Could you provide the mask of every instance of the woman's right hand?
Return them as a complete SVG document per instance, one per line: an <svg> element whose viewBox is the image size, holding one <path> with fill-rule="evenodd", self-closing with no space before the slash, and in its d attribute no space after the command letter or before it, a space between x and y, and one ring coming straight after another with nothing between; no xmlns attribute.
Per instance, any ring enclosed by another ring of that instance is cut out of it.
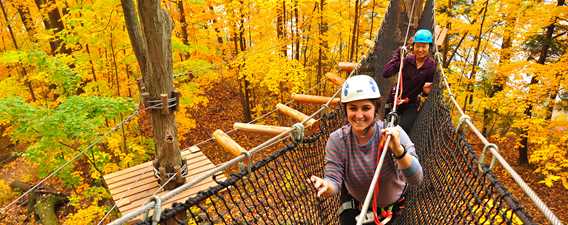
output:
<svg viewBox="0 0 568 225"><path fill-rule="evenodd" d="M333 188L332 184L328 181L319 177L312 175L309 180L309 182L313 184L317 191L317 197L327 197L332 195L334 191Z"/></svg>

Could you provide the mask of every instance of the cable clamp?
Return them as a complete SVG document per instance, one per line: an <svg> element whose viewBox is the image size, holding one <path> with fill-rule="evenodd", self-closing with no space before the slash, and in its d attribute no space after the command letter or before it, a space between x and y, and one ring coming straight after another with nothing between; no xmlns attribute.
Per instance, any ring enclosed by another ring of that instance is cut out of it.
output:
<svg viewBox="0 0 568 225"><path fill-rule="evenodd" d="M299 144L303 142L304 137L304 133L305 129L303 124L301 123L297 123L293 125L292 126L292 131L290 134L294 143L297 144Z"/></svg>
<svg viewBox="0 0 568 225"><path fill-rule="evenodd" d="M461 127L466 120L470 122L471 124L471 117L467 115L462 115L460 118L458 123L456 127L456 134L461 128Z"/></svg>
<svg viewBox="0 0 568 225"><path fill-rule="evenodd" d="M441 53L440 52L436 52L434 55L434 57L438 63L441 63L442 61L442 57L443 57Z"/></svg>
<svg viewBox="0 0 568 225"><path fill-rule="evenodd" d="M484 164L485 158L486 153L489 148L493 148L498 152L499 150L497 145L493 143L489 143L485 145L481 153L479 160L479 168L481 172L483 172L482 165ZM496 161L496 159L495 155L493 155L489 168L490 171L493 168Z"/></svg>
<svg viewBox="0 0 568 225"><path fill-rule="evenodd" d="M249 173L247 174L251 174L252 170L252 158L253 154L249 151L244 150L240 152L242 153L241 154L245 155L246 158L248 162L247 161L246 169L243 161L239 162L239 166L241 170L245 170Z"/></svg>
<svg viewBox="0 0 568 225"><path fill-rule="evenodd" d="M178 110L179 109L180 99L181 94L176 89L168 94L164 93L157 98L152 98L148 92L141 93L144 109L155 110L159 110L165 115Z"/></svg>
<svg viewBox="0 0 568 225"><path fill-rule="evenodd" d="M154 207L154 211L152 217L152 225L157 225L160 220L161 212L161 204L162 200L158 196L154 195L149 201L150 202L148 203L153 202L155 203ZM149 216L149 211L150 210L146 211L144 218L145 221L147 221Z"/></svg>

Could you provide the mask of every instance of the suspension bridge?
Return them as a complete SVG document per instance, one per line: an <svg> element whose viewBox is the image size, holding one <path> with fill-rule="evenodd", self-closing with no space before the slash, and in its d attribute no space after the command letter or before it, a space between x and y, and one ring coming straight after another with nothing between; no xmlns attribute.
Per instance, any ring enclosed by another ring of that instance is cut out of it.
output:
<svg viewBox="0 0 568 225"><path fill-rule="evenodd" d="M338 224L339 197L317 198L315 189L307 180L312 175L323 176L325 144L330 133L345 124L343 112L338 107L338 91L331 97L295 94L293 98L299 106L299 110L280 103L269 114L278 111L298 122L290 126L273 126L250 123L234 123L235 130L273 135L270 139L249 150L244 149L225 132L218 130L212 134L213 138L201 143L214 140L235 158L216 166L199 150L198 144L183 151L182 156L185 161L184 174L189 180L184 184L170 191L163 190L164 184L158 186L155 171L150 162L104 176L115 203L112 209L117 208L123 215L109 224L137 223L145 224ZM497 146L486 139L459 106L444 74L441 58L434 44L434 57L438 66L434 81L434 89L422 109L410 135L415 144L424 172L424 181L421 186L409 188L407 208L396 224L535 224L531 216L519 201L498 179L491 169L498 164L506 170L551 224L563 224L504 159L499 153ZM420 1L414 0L412 6L406 6L399 0L391 0L373 50L356 63L342 64L341 69L350 74L373 74L381 86L381 93L387 93L393 81L384 79L380 74L390 52L401 44L396 40L404 40L402 46L406 46L410 26L436 30L434 0ZM481 154L476 153L464 134L465 130L471 131L484 145ZM276 145L281 146L269 156L252 162L252 155ZM344 78L329 75L328 80L339 88ZM222 173L228 168L238 164L242 167L238 172ZM395 30L406 30L406 37L397 37ZM453 123L452 114L455 110L459 116L457 125ZM306 115L304 110L313 109L315 105L320 107ZM110 131L116 130L132 118L126 120ZM435 36L443 36L446 31L440 30ZM406 20L400 19L398 15L406 15ZM363 208L368 208L368 197ZM321 83L313 88L323 88ZM33 189L52 175L39 182ZM73 160L82 155L81 151ZM416 18L415 7L419 13Z"/></svg>

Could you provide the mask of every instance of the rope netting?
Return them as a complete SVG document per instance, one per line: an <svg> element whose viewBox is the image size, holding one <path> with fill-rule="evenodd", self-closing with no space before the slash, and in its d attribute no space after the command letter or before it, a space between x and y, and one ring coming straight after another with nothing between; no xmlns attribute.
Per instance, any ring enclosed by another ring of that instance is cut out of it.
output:
<svg viewBox="0 0 568 225"><path fill-rule="evenodd" d="M230 174L225 181L217 181L217 185L162 212L159 221L174 221L180 224L337 224L339 201L338 197L318 199L314 187L306 180L312 175L323 176L325 143L330 133L345 123L341 111L336 109L323 115L320 119L318 130L301 144L288 144L268 157L251 165L250 170L244 169L240 172ZM478 158L475 151L465 138L462 131L457 132L451 120L450 110L444 100L440 90L435 90L424 107L411 133L411 138L415 142L420 161L424 169L425 181L419 186L409 189L407 209L398 223L403 224L533 224L530 217L486 166L480 171L478 165ZM151 224L151 218L147 218L140 224Z"/></svg>
<svg viewBox="0 0 568 225"><path fill-rule="evenodd" d="M445 102L440 90L435 90L429 97L416 122L410 135L416 146L417 152L420 158L420 162L424 169L424 182L419 187L410 187L408 209L401 220L406 224L533 224L531 219L520 205L497 179L488 166L483 165L481 171L478 166L478 158L476 153L465 137L463 131L457 132L451 120L451 110Z"/></svg>
<svg viewBox="0 0 568 225"><path fill-rule="evenodd" d="M342 125L343 121L337 111L326 114L320 119L319 128L313 135L306 137L302 143L298 145L291 143L276 151L270 156L255 163L250 168L243 168L240 172L230 174L226 180L222 181L215 179L218 185L198 194L182 203L176 203L173 207L162 212L160 221L174 221L180 224L334 224L338 220L335 216L339 203L339 196L323 199L316 198L315 190L308 180L311 175L323 176L325 145L328 135L334 130ZM151 224L152 219L148 218L139 224ZM180 218L184 213L187 218Z"/></svg>

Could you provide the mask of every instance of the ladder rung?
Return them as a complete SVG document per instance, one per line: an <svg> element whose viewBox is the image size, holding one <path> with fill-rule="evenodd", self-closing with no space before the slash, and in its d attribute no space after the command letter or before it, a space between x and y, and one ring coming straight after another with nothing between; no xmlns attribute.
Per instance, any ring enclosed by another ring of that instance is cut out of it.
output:
<svg viewBox="0 0 568 225"><path fill-rule="evenodd" d="M242 152L247 151L242 147L229 136L221 130L217 129L214 133L213 131L213 136L216 142L223 147L224 150L234 156L238 156L242 154Z"/></svg>
<svg viewBox="0 0 568 225"><path fill-rule="evenodd" d="M329 72L325 74L326 77L329 81L338 86L341 86L345 80L345 79L342 78L335 73L333 72Z"/></svg>
<svg viewBox="0 0 568 225"><path fill-rule="evenodd" d="M292 94L292 99L299 102L309 104L326 104L331 98L332 97L320 96L312 95L296 94ZM340 102L340 98L333 98L333 100L329 103L332 104L337 104Z"/></svg>
<svg viewBox="0 0 568 225"><path fill-rule="evenodd" d="M436 40L435 42L437 46L442 46L448 31L449 30L445 27L441 27L437 25L436 25L435 29L435 33Z"/></svg>
<svg viewBox="0 0 568 225"><path fill-rule="evenodd" d="M350 72L353 71L357 64L358 63L348 62L340 62L339 61L338 66L339 71L343 71L348 73L352 73Z"/></svg>
<svg viewBox="0 0 568 225"><path fill-rule="evenodd" d="M272 135L277 135L283 132L285 132L291 129L290 127L274 126L266 125L252 124L235 122L233 126L234 129L250 132L263 134Z"/></svg>
<svg viewBox="0 0 568 225"><path fill-rule="evenodd" d="M293 118L299 121L302 121L308 117L308 116L299 111L298 111L283 104L279 103L276 106L277 109L284 114ZM306 127L313 125L316 121L316 120L312 118L308 120L306 124Z"/></svg>

